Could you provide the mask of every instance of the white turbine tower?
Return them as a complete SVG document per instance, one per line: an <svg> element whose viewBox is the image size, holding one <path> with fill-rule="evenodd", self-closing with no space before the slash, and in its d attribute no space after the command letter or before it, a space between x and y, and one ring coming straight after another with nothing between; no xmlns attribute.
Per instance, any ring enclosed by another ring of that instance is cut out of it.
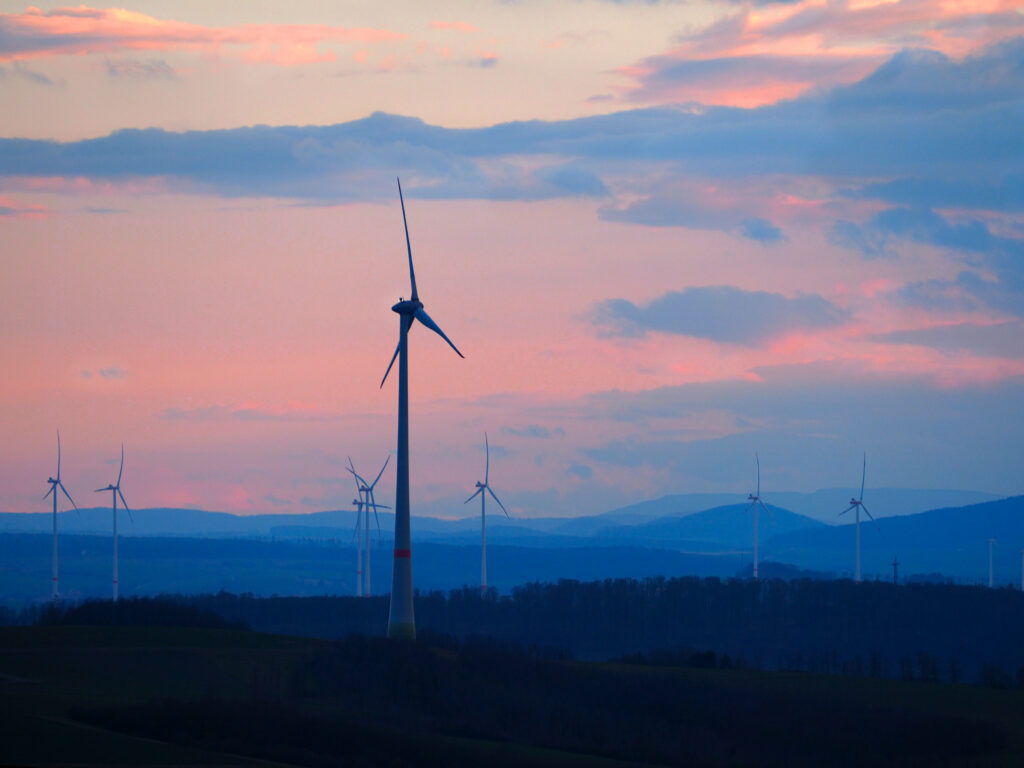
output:
<svg viewBox="0 0 1024 768"><path fill-rule="evenodd" d="M131 512L120 489L121 478L123 473L124 457L124 447L122 444L121 455L121 460L117 483L98 489L94 492L112 491L113 539L113 565L112 598L116 604L118 598L119 573L118 566L118 544L117 521L117 500L120 495L124 509L132 520Z"/></svg>
<svg viewBox="0 0 1024 768"><path fill-rule="evenodd" d="M486 593L487 587L486 542L486 516L485 507L486 493L490 493L492 497L499 505L509 520L510 518L506 509L489 485L489 445L487 435L485 431L485 478L483 482L477 481L476 485L477 491L463 503L467 503L478 495L481 497L481 526L482 536L481 589L482 593Z"/></svg>
<svg viewBox="0 0 1024 768"><path fill-rule="evenodd" d="M757 452L755 452L755 458L757 470L757 488L756 492L752 494L748 494L748 499L751 503L748 507L748 511L753 510L753 579L757 581L759 577L758 536L758 517L759 507L764 509L767 513L768 509L763 502L760 495L760 481L759 458Z"/></svg>
<svg viewBox="0 0 1024 768"><path fill-rule="evenodd" d="M400 333L398 345L381 383L381 388L396 359L399 359L397 466L394 552L392 585L387 632L388 638L415 639L411 553L409 478L408 350L408 335L415 319L442 337L460 357L464 356L425 311L417 291L403 197L399 180L398 185L405 229L411 286L411 299L400 300L391 309L400 316Z"/></svg>
<svg viewBox="0 0 1024 768"><path fill-rule="evenodd" d="M44 495L43 500L53 493L53 540L52 563L52 599L56 602L59 596L58 585L58 549L57 526L57 488L61 490L77 511L77 506L63 485L60 479L61 458L60 437L58 429L57 435L58 455L57 478L49 477L47 481L51 486L49 491Z"/></svg>
<svg viewBox="0 0 1024 768"><path fill-rule="evenodd" d="M355 470L349 458L349 470L355 479L360 497L362 501L362 507L365 511L364 520L365 572L363 580L365 587L363 594L368 597L371 595L372 587L370 562L371 558L370 531L369 516L371 509L377 522L378 532L380 532L379 518L377 514L377 509L391 509L387 506L376 504L374 496L374 490L382 475L390 459L389 455L378 475L372 484L368 484ZM357 535L358 533L358 521L357 523Z"/></svg>
<svg viewBox="0 0 1024 768"><path fill-rule="evenodd" d="M861 508L874 523L876 521L863 502L864 488L866 473L866 452L863 459L862 476L862 484L859 498L850 498L850 506L846 509L839 513L840 516L851 510L855 510L856 548L856 559L855 582L861 583L861 547L860 524L860 514Z"/></svg>

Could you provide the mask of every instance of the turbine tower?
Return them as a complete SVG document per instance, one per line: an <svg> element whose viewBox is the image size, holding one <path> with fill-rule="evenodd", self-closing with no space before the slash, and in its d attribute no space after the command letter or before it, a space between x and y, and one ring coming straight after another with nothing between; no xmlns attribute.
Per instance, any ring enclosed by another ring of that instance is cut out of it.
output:
<svg viewBox="0 0 1024 768"><path fill-rule="evenodd" d="M758 542L758 517L759 507L768 511L760 496L760 481L759 458L757 452L755 452L755 458L757 469L757 488L756 492L752 494L748 494L748 499L751 503L748 507L748 511L753 510L753 525L754 529L753 550L753 579L758 581L759 575Z"/></svg>
<svg viewBox="0 0 1024 768"><path fill-rule="evenodd" d="M387 633L389 638L404 639L415 639L411 554L409 478L408 359L408 334L416 319L443 338L460 357L464 356L425 311L417 291L403 197L399 180L398 185L406 238L411 287L411 296L409 300L400 299L391 309L400 316L399 342L381 384L381 389L397 357L399 361L397 465L394 551L392 584Z"/></svg>
<svg viewBox="0 0 1024 768"><path fill-rule="evenodd" d="M481 525L482 537L481 592L486 594L487 586L486 547L486 517L485 508L486 492L490 494L499 505L509 520L510 518L507 511L489 485L489 445L487 435L485 431L485 478L483 482L477 481L476 485L477 491L463 503L467 503L480 494L481 499Z"/></svg>
<svg viewBox="0 0 1024 768"><path fill-rule="evenodd" d="M841 516L851 510L855 510L856 548L856 559L855 582L861 583L861 547L860 524L860 514L861 508L874 523L876 521L863 502L864 488L866 473L866 452L863 459L862 476L862 484L859 498L850 498L850 506L838 514Z"/></svg>
<svg viewBox="0 0 1024 768"><path fill-rule="evenodd" d="M377 524L378 532L380 532L379 518L377 514L377 509L391 509L387 506L375 504L374 490L382 475L390 459L389 455L378 475L372 484L368 484L355 470L349 458L349 470L355 479L362 504L365 511L365 523L364 527L365 535L365 574L363 580L365 587L364 595L370 597L372 588L370 562L370 537L369 514L372 508ZM357 536L359 531L357 520Z"/></svg>
<svg viewBox="0 0 1024 768"><path fill-rule="evenodd" d="M989 556L988 569L988 585L990 589L994 586L993 567L993 551L995 540L994 538L988 538L988 552Z"/></svg>
<svg viewBox="0 0 1024 768"><path fill-rule="evenodd" d="M355 593L357 597L363 593L362 582L363 573L362 558L362 517L364 504L362 490L361 492L358 476L354 477L356 484L358 498L351 501L357 508L357 516L354 534L354 539L357 545L357 564Z"/></svg>
<svg viewBox="0 0 1024 768"><path fill-rule="evenodd" d="M44 495L43 500L53 493L53 538L52 561L52 598L55 603L59 599L58 584L58 550L57 527L57 491L58 487L72 504L77 512L77 506L63 485L60 479L61 454L59 429L57 432L58 462L56 478L49 477L47 481L51 486L49 491Z"/></svg>
<svg viewBox="0 0 1024 768"><path fill-rule="evenodd" d="M131 520L131 513L120 489L121 478L123 473L124 455L124 447L122 443L121 454L121 460L117 483L98 489L94 492L112 491L113 532L113 567L112 598L115 604L119 598L118 593L119 576L118 567L118 545L117 522L117 500L119 495L124 508L128 513Z"/></svg>

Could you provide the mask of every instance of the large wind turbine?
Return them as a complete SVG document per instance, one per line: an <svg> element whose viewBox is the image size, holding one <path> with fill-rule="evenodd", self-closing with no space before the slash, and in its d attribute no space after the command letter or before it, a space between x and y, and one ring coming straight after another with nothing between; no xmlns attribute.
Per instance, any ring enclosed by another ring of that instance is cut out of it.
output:
<svg viewBox="0 0 1024 768"><path fill-rule="evenodd" d="M94 492L112 491L113 532L113 566L112 597L115 604L118 599L118 586L119 582L118 559L117 507L117 500L120 495L124 510L128 512L131 520L131 513L120 489L121 478L123 473L124 457L124 447L122 443L121 454L121 460L117 483L98 489Z"/></svg>
<svg viewBox="0 0 1024 768"><path fill-rule="evenodd" d="M866 506L863 502L864 488L866 473L866 452L863 459L862 474L862 482L860 494L859 498L851 498L849 504L851 505L846 509L839 513L840 516L851 510L855 510L856 546L856 561L855 580L857 583L861 582L861 553L860 518L859 512L862 509L874 523L875 520Z"/></svg>
<svg viewBox="0 0 1024 768"><path fill-rule="evenodd" d="M481 497L481 524L482 538L481 591L486 594L487 586L486 545L486 518L485 507L486 493L490 493L492 497L499 505L508 519L510 519L507 511L489 485L489 445L487 435L485 431L485 479L482 483L478 480L476 484L477 491L463 503L467 503L478 495Z"/></svg>
<svg viewBox="0 0 1024 768"><path fill-rule="evenodd" d="M357 510L357 516L354 534L354 539L357 545L357 565L355 593L357 597L363 594L363 590L362 541L362 522L364 502L358 476L355 479L358 498L352 501Z"/></svg>
<svg viewBox="0 0 1024 768"><path fill-rule="evenodd" d="M753 526L754 530L753 547L753 579L758 581L759 575L758 542L758 517L759 507L768 511L760 496L760 479L759 458L757 452L755 452L755 458L757 470L757 488L756 492L752 494L748 494L748 499L751 503L748 507L748 511L753 510Z"/></svg>
<svg viewBox="0 0 1024 768"><path fill-rule="evenodd" d="M369 484L354 470L354 466L349 458L349 470L356 480L357 488L365 513L364 519L365 523L364 529L365 533L365 574L363 580L365 587L363 594L367 597L371 595L372 587L370 562L371 556L369 514L372 509L379 530L379 518L377 514L377 509L391 509L385 505L380 505L375 502L374 491L376 485L379 481L390 459L389 455L373 483ZM357 522L357 535L358 533L358 520Z"/></svg>
<svg viewBox="0 0 1024 768"><path fill-rule="evenodd" d="M442 337L460 357L464 357L436 323L427 314L417 292L405 209L399 180L398 186L405 230L411 286L411 299L400 300L391 309L400 316L400 333L398 345L381 383L381 388L396 359L399 358L397 466L394 553L392 586L387 633L389 638L415 639L411 554L409 478L408 368L408 334L415 320L419 320L422 324Z"/></svg>
<svg viewBox="0 0 1024 768"><path fill-rule="evenodd" d="M49 491L44 495L43 499L53 493L53 541L52 564L52 599L56 602L59 596L58 587L58 550L57 527L57 488L61 490L77 511L77 506L63 485L60 479L61 454L59 429L57 433L58 457L57 478L49 477L47 481L51 486Z"/></svg>

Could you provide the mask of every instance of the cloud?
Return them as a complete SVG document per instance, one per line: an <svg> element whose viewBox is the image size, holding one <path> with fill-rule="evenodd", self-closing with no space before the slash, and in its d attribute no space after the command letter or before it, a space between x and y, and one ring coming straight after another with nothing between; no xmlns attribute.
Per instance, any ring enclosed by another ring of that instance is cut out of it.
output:
<svg viewBox="0 0 1024 768"><path fill-rule="evenodd" d="M772 244L781 242L786 239L781 229L775 226L765 219L759 218L754 218L743 221L740 230L740 234L744 237L766 244Z"/></svg>
<svg viewBox="0 0 1024 768"><path fill-rule="evenodd" d="M593 474L593 469L586 464L573 463L568 466L566 472L568 475L586 480L592 479Z"/></svg>
<svg viewBox="0 0 1024 768"><path fill-rule="evenodd" d="M406 38L404 34L380 29L335 27L324 25L294 25L252 24L224 27L210 27L155 17L119 8L99 9L81 6L77 8L60 8L46 12L33 7L21 14L0 14L0 61L47 57L144 50L181 51L217 56L240 56L252 61L288 66L336 60L334 51L321 52L317 46L329 43L373 43L396 42Z"/></svg>
<svg viewBox="0 0 1024 768"><path fill-rule="evenodd" d="M99 374L102 378L110 380L113 379L122 379L126 377L127 373L125 370L117 366L112 366L99 369Z"/></svg>
<svg viewBox="0 0 1024 768"><path fill-rule="evenodd" d="M999 4L987 7L936 0L902 0L868 3L838 2L825 4L800 0L766 13L750 4L698 31L679 36L675 48L618 70L629 81L623 89L626 99L646 103L697 101L702 103L747 106L770 103L805 92L859 79L887 58L906 48L929 48L946 53L965 53L1024 32L1024 17Z"/></svg>
<svg viewBox="0 0 1024 768"><path fill-rule="evenodd" d="M708 286L670 292L641 307L625 299L609 299L598 304L592 312L592 321L604 334L622 337L642 336L649 332L672 333L736 344L753 345L792 331L830 327L840 324L848 318L846 313L819 295L802 294L790 299L780 294L757 291L751 292L728 286Z"/></svg>
<svg viewBox="0 0 1024 768"><path fill-rule="evenodd" d="M955 281L931 281L912 283L902 288L900 296L909 303L936 308L967 308L988 307L1024 316L1024 239L994 235L986 222L966 217L954 222L930 209L921 207L898 207L880 211L862 226L846 221L836 222L828 239L834 243L859 250L866 258L896 257L891 249L894 242L909 241L948 249L959 254L968 266L989 270L995 280L967 271L962 272Z"/></svg>
<svg viewBox="0 0 1024 768"><path fill-rule="evenodd" d="M1012 40L961 60L922 51L899 54L860 82L753 109L678 107L639 109L570 120L512 122L481 128L453 129L429 125L417 119L377 113L366 118L329 126L267 126L205 131L124 130L98 138L67 143L0 138L0 182L49 179L88 185L131 185L162 191L336 203L390 199L394 174L408 179L408 196L441 199L536 200L578 197L603 200L598 213L603 219L652 226L679 226L718 230L766 244L782 242L793 213L785 201L803 179L821 180L812 197L826 204L829 185L840 189L840 205L860 195L920 196L924 179L943 178L947 198L962 182L979 203L1002 194L1004 209L1021 208L1018 179L1024 178L1024 159L1018 127L1024 122L1024 39ZM887 255L890 238L915 238L913 227L897 235L898 222L881 220L872 231L846 211L831 231L831 240L875 257ZM903 187L880 186L900 178Z"/></svg>
<svg viewBox="0 0 1024 768"><path fill-rule="evenodd" d="M966 179L957 181L935 178L902 178L889 181L872 183L846 193L850 198L878 200L913 208L954 207L995 211L1024 211L1024 175L998 175L994 178L984 182Z"/></svg>
<svg viewBox="0 0 1024 768"><path fill-rule="evenodd" d="M8 68L0 66L0 81L10 76L35 84L48 86L55 85L54 81L45 75L29 68L19 61L15 61L12 67Z"/></svg>
<svg viewBox="0 0 1024 768"><path fill-rule="evenodd" d="M886 249L886 240L884 234L871 228L866 228L853 222L845 220L837 220L833 224L831 229L827 236L829 242L836 245L858 251L867 259L886 258L896 256Z"/></svg>
<svg viewBox="0 0 1024 768"><path fill-rule="evenodd" d="M172 80L177 78L177 73L167 62L161 59L147 59L143 60L131 59L123 59L115 60L109 59L104 62L107 73L110 77L117 79L124 78L148 80Z"/></svg>
<svg viewBox="0 0 1024 768"><path fill-rule="evenodd" d="M775 487L814 489L839 481L836 468L849 461L851 480L858 478L860 451L867 450L869 482L900 487L970 487L1017 493L1005 480L1021 462L1019 404L1024 394L1024 380L1019 377L994 385L940 388L918 377L872 374L848 364L824 363L760 368L757 379L688 384L635 392L613 391L586 396L581 407L597 417L612 418L633 430L598 444L581 447L579 453L596 464L597 475L616 469L646 469L662 488L748 489L743 487L755 450L760 450L763 471L770 466ZM651 427L710 411L731 414L736 426L727 433L709 436L680 429L655 431Z"/></svg>
<svg viewBox="0 0 1024 768"><path fill-rule="evenodd" d="M1024 323L1012 321L986 325L973 323L964 323L890 332L869 337L873 341L891 344L924 346L940 350L954 352L963 350L980 355L1024 359Z"/></svg>
<svg viewBox="0 0 1024 768"><path fill-rule="evenodd" d="M42 206L38 205L26 205L7 197L0 196L0 218L41 218L49 212Z"/></svg>

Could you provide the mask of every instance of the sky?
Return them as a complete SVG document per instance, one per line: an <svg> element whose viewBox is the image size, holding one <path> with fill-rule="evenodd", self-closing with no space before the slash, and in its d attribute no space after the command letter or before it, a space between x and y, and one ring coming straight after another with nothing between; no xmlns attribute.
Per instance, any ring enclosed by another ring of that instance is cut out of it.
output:
<svg viewBox="0 0 1024 768"><path fill-rule="evenodd" d="M132 507L184 506L241 513L311 512L348 506L355 493L345 462L374 473L395 445L397 382L379 384L398 338L393 303L409 293L396 175L402 178L421 300L467 359L419 325L410 333L412 514L470 515L462 502L482 475L484 431L490 438L492 485L515 517L591 514L671 493L751 491L757 450L764 493L855 486L865 451L869 487L956 488L1011 495L1024 487L1024 6L990 0L686 0L542 0L412 3L252 0L37 7L0 0L0 511L42 512L61 430L63 481L80 506L106 503L92 491L113 481L125 443L124 495ZM395 478L389 466L377 501L389 503Z"/></svg>

